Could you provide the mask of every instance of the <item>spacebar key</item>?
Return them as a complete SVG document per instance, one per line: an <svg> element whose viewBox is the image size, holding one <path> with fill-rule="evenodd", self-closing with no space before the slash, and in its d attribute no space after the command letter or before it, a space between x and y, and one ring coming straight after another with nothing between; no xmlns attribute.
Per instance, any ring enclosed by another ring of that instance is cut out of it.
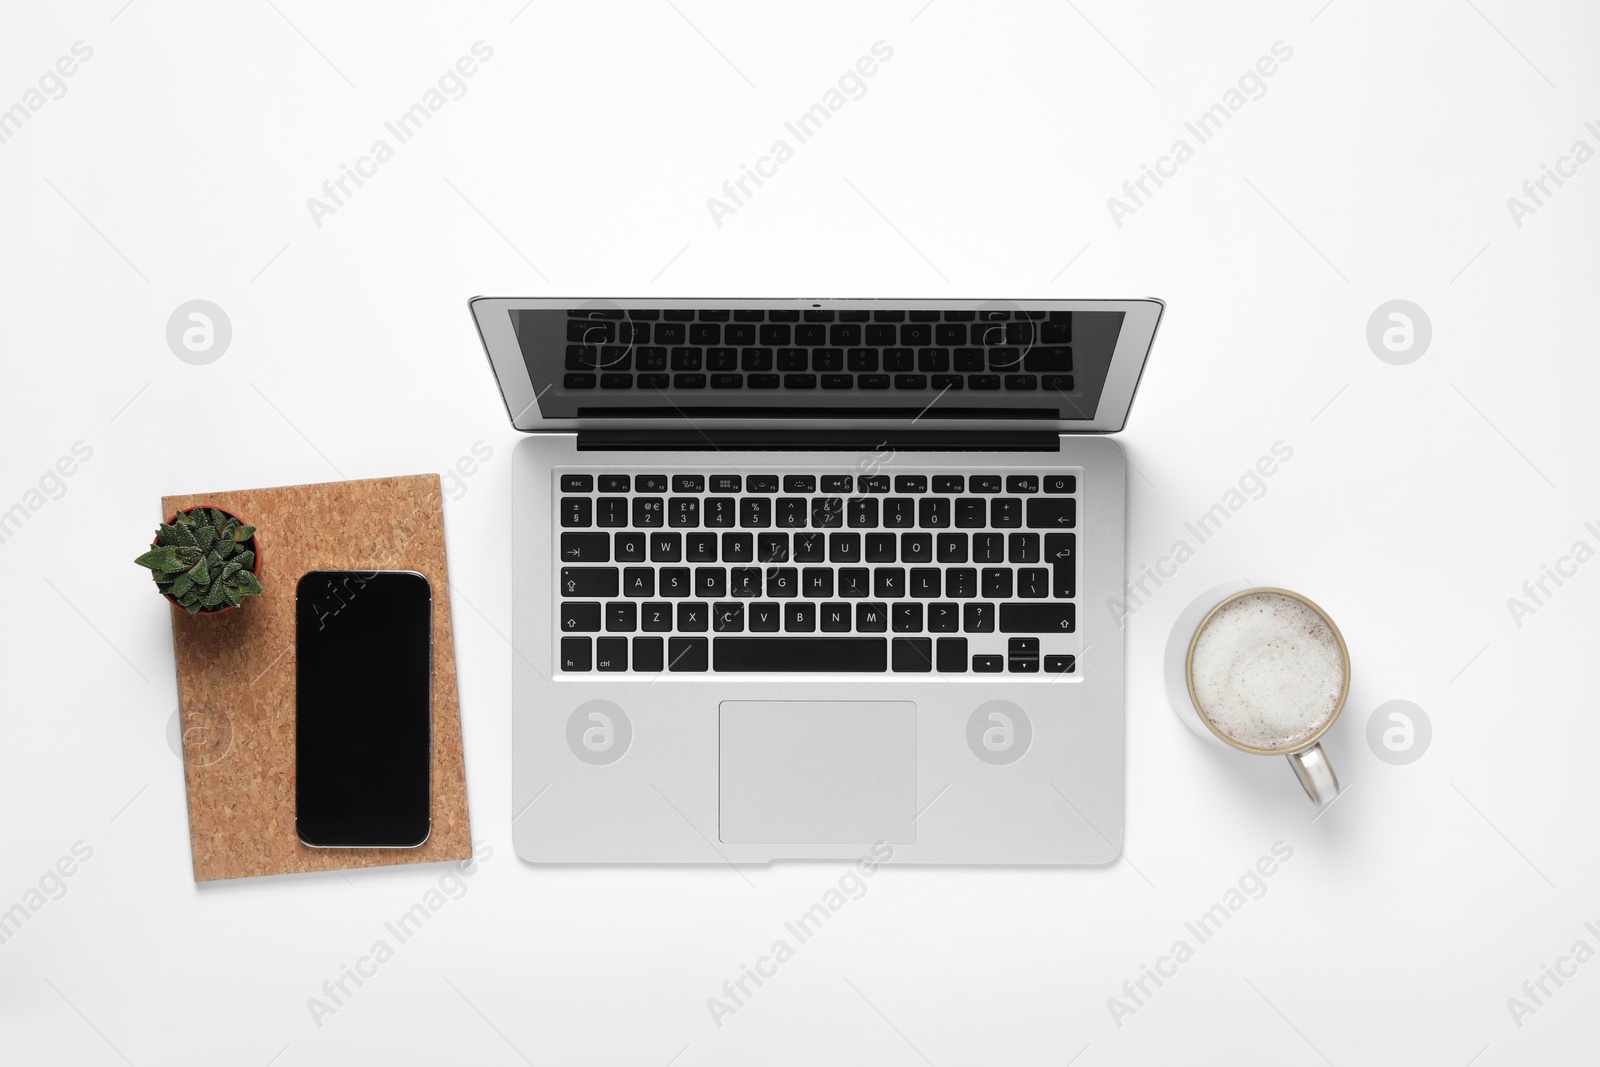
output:
<svg viewBox="0 0 1600 1067"><path fill-rule="evenodd" d="M713 669L717 672L886 672L888 640L874 637L714 637L713 642Z"/></svg>

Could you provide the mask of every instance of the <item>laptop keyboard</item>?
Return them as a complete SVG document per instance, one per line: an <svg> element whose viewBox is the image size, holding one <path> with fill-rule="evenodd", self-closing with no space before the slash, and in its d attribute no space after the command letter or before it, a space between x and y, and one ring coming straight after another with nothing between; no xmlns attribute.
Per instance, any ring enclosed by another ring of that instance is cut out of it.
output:
<svg viewBox="0 0 1600 1067"><path fill-rule="evenodd" d="M1025 473L743 473L608 473L557 470L559 671L568 672L941 673L1073 674L1076 670L1078 476L1051 469Z"/></svg>
<svg viewBox="0 0 1600 1067"><path fill-rule="evenodd" d="M585 308L568 310L564 386L568 390L690 389L749 390L1073 391L1070 312L990 308L970 310L694 309L633 310Z"/></svg>

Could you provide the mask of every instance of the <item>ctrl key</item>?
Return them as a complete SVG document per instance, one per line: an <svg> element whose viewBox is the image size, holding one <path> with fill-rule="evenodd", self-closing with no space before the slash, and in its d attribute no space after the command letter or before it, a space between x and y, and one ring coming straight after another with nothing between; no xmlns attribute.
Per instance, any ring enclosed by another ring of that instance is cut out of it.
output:
<svg viewBox="0 0 1600 1067"><path fill-rule="evenodd" d="M588 672L592 670L591 640L586 637L562 637L561 642L561 670L568 672Z"/></svg>

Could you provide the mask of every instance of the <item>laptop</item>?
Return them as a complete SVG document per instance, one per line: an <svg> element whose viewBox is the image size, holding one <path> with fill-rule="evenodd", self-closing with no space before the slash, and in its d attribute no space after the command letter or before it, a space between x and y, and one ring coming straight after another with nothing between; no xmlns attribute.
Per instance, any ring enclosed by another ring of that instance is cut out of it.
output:
<svg viewBox="0 0 1600 1067"><path fill-rule="evenodd" d="M1124 637L1106 603L1123 593L1126 465L1110 435L1122 429L1164 307L1159 300L895 300L474 298L469 304L514 427L528 434L513 451L513 835L517 854L534 863L755 863L869 858L916 864L1104 864L1121 854L1124 817Z"/></svg>

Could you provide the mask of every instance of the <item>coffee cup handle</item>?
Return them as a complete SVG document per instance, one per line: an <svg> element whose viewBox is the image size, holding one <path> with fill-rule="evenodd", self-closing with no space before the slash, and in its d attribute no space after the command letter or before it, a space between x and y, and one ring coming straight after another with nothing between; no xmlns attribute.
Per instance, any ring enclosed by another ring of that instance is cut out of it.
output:
<svg viewBox="0 0 1600 1067"><path fill-rule="evenodd" d="M1304 750L1288 754L1288 759L1298 780L1313 803L1319 808L1327 807L1339 793L1338 781L1325 752L1319 742Z"/></svg>

